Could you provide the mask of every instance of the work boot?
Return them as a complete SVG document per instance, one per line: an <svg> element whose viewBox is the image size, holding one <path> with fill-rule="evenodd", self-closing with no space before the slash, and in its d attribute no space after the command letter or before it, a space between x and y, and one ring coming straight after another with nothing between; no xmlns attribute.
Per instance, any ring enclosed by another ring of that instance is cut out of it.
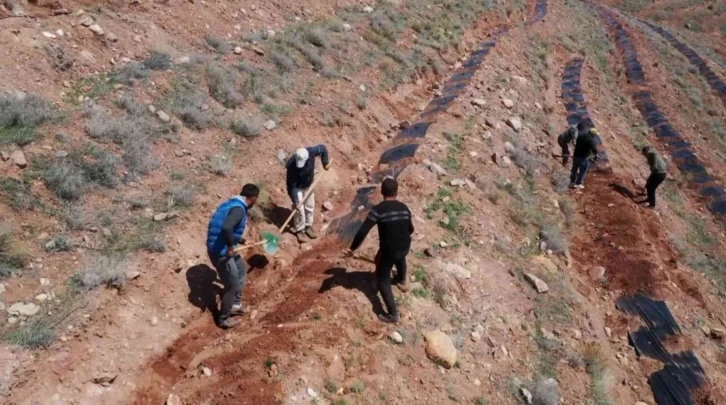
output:
<svg viewBox="0 0 726 405"><path fill-rule="evenodd" d="M300 244L302 244L306 242L305 235L304 231L299 231L295 233L297 240Z"/></svg>
<svg viewBox="0 0 726 405"><path fill-rule="evenodd" d="M228 318L226 320L218 323L218 326L223 329L228 329L233 328L239 325L240 324L240 320L236 319Z"/></svg>
<svg viewBox="0 0 726 405"><path fill-rule="evenodd" d="M396 284L397 288L401 291L405 293L408 292L411 288L411 284L407 282L405 280L397 283Z"/></svg>
<svg viewBox="0 0 726 405"><path fill-rule="evenodd" d="M231 310L230 312L230 316L241 316L247 314L249 311L240 304L241 305L233 305Z"/></svg>
<svg viewBox="0 0 726 405"><path fill-rule="evenodd" d="M312 228L313 227L307 227L305 231L305 234L311 239L315 239L317 238L317 234L315 232Z"/></svg>
<svg viewBox="0 0 726 405"><path fill-rule="evenodd" d="M380 321L384 323L395 324L399 323L399 318L398 314L378 314L377 316L379 320Z"/></svg>

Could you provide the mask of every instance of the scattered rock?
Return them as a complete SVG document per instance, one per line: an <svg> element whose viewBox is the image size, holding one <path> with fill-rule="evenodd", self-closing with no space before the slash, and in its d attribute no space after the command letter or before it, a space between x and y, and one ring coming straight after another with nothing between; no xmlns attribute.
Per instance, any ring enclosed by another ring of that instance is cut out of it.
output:
<svg viewBox="0 0 726 405"><path fill-rule="evenodd" d="M604 330L607 337L610 338L612 336L612 332L611 328L607 327L605 327Z"/></svg>
<svg viewBox="0 0 726 405"><path fill-rule="evenodd" d="M346 23L344 23L343 26L344 31L351 31L352 28L350 24Z"/></svg>
<svg viewBox="0 0 726 405"><path fill-rule="evenodd" d="M482 139L485 140L491 140L493 135L491 131L488 130L481 134Z"/></svg>
<svg viewBox="0 0 726 405"><path fill-rule="evenodd" d="M515 151L515 149L514 145L510 142L509 143L508 141L504 143L504 149L506 153L511 154Z"/></svg>
<svg viewBox="0 0 726 405"><path fill-rule="evenodd" d="M504 155L501 160L502 160L502 166L504 167L508 167L512 165L512 161L511 160L508 156Z"/></svg>
<svg viewBox="0 0 726 405"><path fill-rule="evenodd" d="M322 207L324 211L332 211L334 207L332 203L329 201L325 201L322 206Z"/></svg>
<svg viewBox="0 0 726 405"><path fill-rule="evenodd" d="M103 36L104 34L104 32L100 25L96 24L91 24L93 25L88 26L89 30L90 30L95 34L99 36Z"/></svg>
<svg viewBox="0 0 726 405"><path fill-rule="evenodd" d="M549 378L544 380L539 381L532 390L533 402L537 404L549 405L550 404L559 404L561 399L557 381L553 378Z"/></svg>
<svg viewBox="0 0 726 405"><path fill-rule="evenodd" d="M49 32L44 32L46 31L42 32L42 35L47 38L51 39L55 39L58 37L54 34Z"/></svg>
<svg viewBox="0 0 726 405"><path fill-rule="evenodd" d="M506 99L506 98L502 100L502 104L507 108L511 108L514 106L514 102L510 99Z"/></svg>
<svg viewBox="0 0 726 405"><path fill-rule="evenodd" d="M711 328L710 333L711 338L718 340L723 340L726 336L726 332L724 329L720 328Z"/></svg>
<svg viewBox="0 0 726 405"><path fill-rule="evenodd" d="M543 110L543 109L542 105L538 102L535 102L534 104L535 108L537 108L539 110Z"/></svg>
<svg viewBox="0 0 726 405"><path fill-rule="evenodd" d="M135 270L130 270L125 273L126 278L129 280L133 280L139 277L140 277L140 272Z"/></svg>
<svg viewBox="0 0 726 405"><path fill-rule="evenodd" d="M525 272L524 277L535 289L538 293L545 293L549 291L549 288L547 284L542 280L534 275L530 273L526 273Z"/></svg>
<svg viewBox="0 0 726 405"><path fill-rule="evenodd" d="M433 248L427 247L429 248L425 248L424 251L423 251L426 256L429 257L433 258L437 256L436 253L436 252Z"/></svg>
<svg viewBox="0 0 726 405"><path fill-rule="evenodd" d="M471 337L472 341L477 342L481 339L481 336L479 332L475 331L474 331L472 332L471 333Z"/></svg>
<svg viewBox="0 0 726 405"><path fill-rule="evenodd" d="M2 283L0 283L0 295L2 295L6 290L6 286Z"/></svg>
<svg viewBox="0 0 726 405"><path fill-rule="evenodd" d="M52 251L56 248L56 244L55 240L49 240L44 246L45 250L48 251Z"/></svg>
<svg viewBox="0 0 726 405"><path fill-rule="evenodd" d="M454 179L450 181L450 185L456 187L462 187L466 184L465 180L461 179Z"/></svg>
<svg viewBox="0 0 726 405"><path fill-rule="evenodd" d="M448 262L444 266L444 270L453 274L458 278L463 279L470 279L472 276L471 272L463 267L455 263Z"/></svg>
<svg viewBox="0 0 726 405"><path fill-rule="evenodd" d="M500 153L496 152L493 152L491 156L492 162L494 163L498 166L503 166L503 157Z"/></svg>
<svg viewBox="0 0 726 405"><path fill-rule="evenodd" d="M48 300L49 297L48 294L43 293L36 296L35 299L40 302L44 302L44 301Z"/></svg>
<svg viewBox="0 0 726 405"><path fill-rule="evenodd" d="M0 151L0 158L4 161L6 161L10 159L10 154L6 151L2 150L4 151Z"/></svg>
<svg viewBox="0 0 726 405"><path fill-rule="evenodd" d="M103 374L93 378L93 382L97 384L101 385L105 387L109 387L115 380L117 378L117 374L105 373Z"/></svg>
<svg viewBox="0 0 726 405"><path fill-rule="evenodd" d="M605 275L606 271L606 269L605 268L601 266L597 266L597 267L592 268L589 273L592 280L595 281L599 281L603 279Z"/></svg>
<svg viewBox="0 0 726 405"><path fill-rule="evenodd" d="M272 130L276 128L277 126L276 122L273 120L267 120L262 124L264 128L268 130Z"/></svg>
<svg viewBox="0 0 726 405"><path fill-rule="evenodd" d="M480 386L481 385L481 381L479 379L475 379L474 381L474 385L476 386Z"/></svg>
<svg viewBox="0 0 726 405"><path fill-rule="evenodd" d="M201 367L202 375L206 377L208 377L212 376L212 371L210 368L206 367Z"/></svg>
<svg viewBox="0 0 726 405"><path fill-rule="evenodd" d="M582 333L580 330L576 329L572 329L573 337L574 339L578 340L582 339Z"/></svg>
<svg viewBox="0 0 726 405"><path fill-rule="evenodd" d="M243 49L242 48L238 46L239 47L235 47L233 51L235 55L241 55L243 53Z"/></svg>
<svg viewBox="0 0 726 405"><path fill-rule="evenodd" d="M10 154L10 159L12 160L14 164L20 168L26 168L27 166L27 161L25 156L22 150L18 149Z"/></svg>
<svg viewBox="0 0 726 405"><path fill-rule="evenodd" d="M94 24L94 22L93 18L89 16L85 18L80 21L80 24L85 27L89 27Z"/></svg>
<svg viewBox="0 0 726 405"><path fill-rule="evenodd" d="M162 110L158 110L157 113L156 113L159 119L164 122L170 122L171 118L170 117L167 113Z"/></svg>
<svg viewBox="0 0 726 405"><path fill-rule="evenodd" d="M157 214L153 216L153 220L158 222L161 221L169 220L178 217L178 212L171 212L167 213L163 213Z"/></svg>
<svg viewBox="0 0 726 405"><path fill-rule="evenodd" d="M486 105L486 100L478 98L476 98L471 100L472 105L479 107L482 107Z"/></svg>
<svg viewBox="0 0 726 405"><path fill-rule="evenodd" d="M369 13L369 14L373 12L374 10L373 8L369 6L365 6L363 9L364 14L365 13Z"/></svg>
<svg viewBox="0 0 726 405"><path fill-rule="evenodd" d="M457 361L458 353L453 343L449 337L438 329L424 334L424 338L426 342L425 351L428 357L433 361L448 369L451 369Z"/></svg>
<svg viewBox="0 0 726 405"><path fill-rule="evenodd" d="M10 306L7 311L10 315L17 316L24 316L28 317L36 314L40 311L40 307L33 303L28 303L26 304L22 302L18 302Z"/></svg>
<svg viewBox="0 0 726 405"><path fill-rule="evenodd" d="M526 404L532 404L532 395L530 392L530 391L523 387L522 388L521 386L520 391L522 395L525 400Z"/></svg>
<svg viewBox="0 0 726 405"><path fill-rule="evenodd" d="M106 39L110 41L111 42L117 42L118 40L118 36L113 33L110 32L106 34Z"/></svg>
<svg viewBox="0 0 726 405"><path fill-rule="evenodd" d="M316 391L311 388L308 388L307 391L308 396L310 396L312 398L317 398L318 395Z"/></svg>
<svg viewBox="0 0 726 405"><path fill-rule="evenodd" d="M512 117L508 119L507 118L506 124L516 131L517 132L521 131L522 127L522 124L520 119L516 117Z"/></svg>
<svg viewBox="0 0 726 405"><path fill-rule="evenodd" d="M390 339L394 342L398 344L404 343L403 342L403 338L399 332L395 331L393 331L389 336Z"/></svg>
<svg viewBox="0 0 726 405"><path fill-rule="evenodd" d="M174 394L169 394L165 403L165 405L182 405L181 398Z"/></svg>
<svg viewBox="0 0 726 405"><path fill-rule="evenodd" d="M151 318L150 321L149 321L152 326L157 326L159 322L159 319L155 316Z"/></svg>
<svg viewBox="0 0 726 405"><path fill-rule="evenodd" d="M265 55L265 51L262 49L256 46L253 46L251 49L257 54L261 56L263 56Z"/></svg>
<svg viewBox="0 0 726 405"><path fill-rule="evenodd" d="M493 352L493 356L495 360L500 361L504 360L508 358L508 351L504 345L503 345L496 347Z"/></svg>
<svg viewBox="0 0 726 405"><path fill-rule="evenodd" d="M40 285L43 286L49 286L51 281L45 278L40 278ZM2 288L0 288L0 293L2 293Z"/></svg>

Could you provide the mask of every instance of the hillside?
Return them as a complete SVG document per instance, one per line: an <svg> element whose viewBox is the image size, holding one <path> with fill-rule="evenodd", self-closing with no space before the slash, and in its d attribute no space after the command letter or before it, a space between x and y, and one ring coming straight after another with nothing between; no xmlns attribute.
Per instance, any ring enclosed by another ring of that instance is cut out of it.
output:
<svg viewBox="0 0 726 405"><path fill-rule="evenodd" d="M32 2L9 0L0 6L0 170L0 394L8 404L502 404L725 404L726 193L726 57L721 3L639 2L417 0L368 3L341 1L255 3L218 1ZM322 237L302 243L284 232L277 254L253 248L245 255L250 268L242 302L251 310L239 327L223 331L214 324L222 285L206 254L207 223L214 209L250 182L262 188L257 206L251 210L246 239L253 242L277 228L290 212L283 165L297 147L326 144L334 161L316 189L316 226ZM342 254L370 208L380 200L380 181L392 174L400 184L399 198L411 208L415 230L408 266L413 289L393 292L402 312L398 326L377 321L382 308L373 271L379 236L374 230L354 258ZM583 119L597 127L598 154L581 189L568 189L570 167L562 165L556 136ZM653 211L635 202L650 172L641 147L653 146L666 160L668 173Z"/></svg>

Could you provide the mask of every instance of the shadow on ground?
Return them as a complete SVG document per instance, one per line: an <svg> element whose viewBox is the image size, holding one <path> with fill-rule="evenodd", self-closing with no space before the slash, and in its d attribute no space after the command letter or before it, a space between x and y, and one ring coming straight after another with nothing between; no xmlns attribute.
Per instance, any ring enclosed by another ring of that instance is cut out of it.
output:
<svg viewBox="0 0 726 405"><path fill-rule="evenodd" d="M385 313L381 302L377 293L376 281L374 273L362 271L355 271L349 272L346 268L336 267L327 270L323 273L331 276L324 280L318 292L323 293L328 291L337 286L347 289L353 289L362 292L370 302L374 313L379 314Z"/></svg>

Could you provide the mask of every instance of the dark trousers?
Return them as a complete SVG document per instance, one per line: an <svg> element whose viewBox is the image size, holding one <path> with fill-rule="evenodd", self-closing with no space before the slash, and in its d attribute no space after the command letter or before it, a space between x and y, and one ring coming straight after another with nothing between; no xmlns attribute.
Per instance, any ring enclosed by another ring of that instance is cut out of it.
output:
<svg viewBox="0 0 726 405"><path fill-rule="evenodd" d="M655 207L656 203L656 190L659 186L666 178L666 173L652 173L647 180L646 184L647 198L648 202L651 207Z"/></svg>
<svg viewBox="0 0 726 405"><path fill-rule="evenodd" d="M562 163L563 165L567 165L570 155L569 147L568 143L559 143L558 141L560 148L561 146L562 151L561 156L562 154Z"/></svg>
<svg viewBox="0 0 726 405"><path fill-rule="evenodd" d="M392 287L391 272L394 265L397 271L396 277L392 283L401 283L406 281L406 272L407 268L406 257L408 249L400 251L389 251L379 250L376 256L376 275L377 287L382 297L387 310L388 314L393 315L398 315L398 311L394 296L393 297Z"/></svg>
<svg viewBox="0 0 726 405"><path fill-rule="evenodd" d="M586 174L589 166L589 157L583 157L573 156L573 163L571 171L570 182L579 185L583 183Z"/></svg>
<svg viewBox="0 0 726 405"><path fill-rule="evenodd" d="M218 317L217 322L222 323L229 317L233 306L242 304L242 291L246 280L247 270L247 266L239 254L229 258L226 254L221 256L209 253L209 258L214 265L221 281L224 287L222 295L222 299L221 308Z"/></svg>

